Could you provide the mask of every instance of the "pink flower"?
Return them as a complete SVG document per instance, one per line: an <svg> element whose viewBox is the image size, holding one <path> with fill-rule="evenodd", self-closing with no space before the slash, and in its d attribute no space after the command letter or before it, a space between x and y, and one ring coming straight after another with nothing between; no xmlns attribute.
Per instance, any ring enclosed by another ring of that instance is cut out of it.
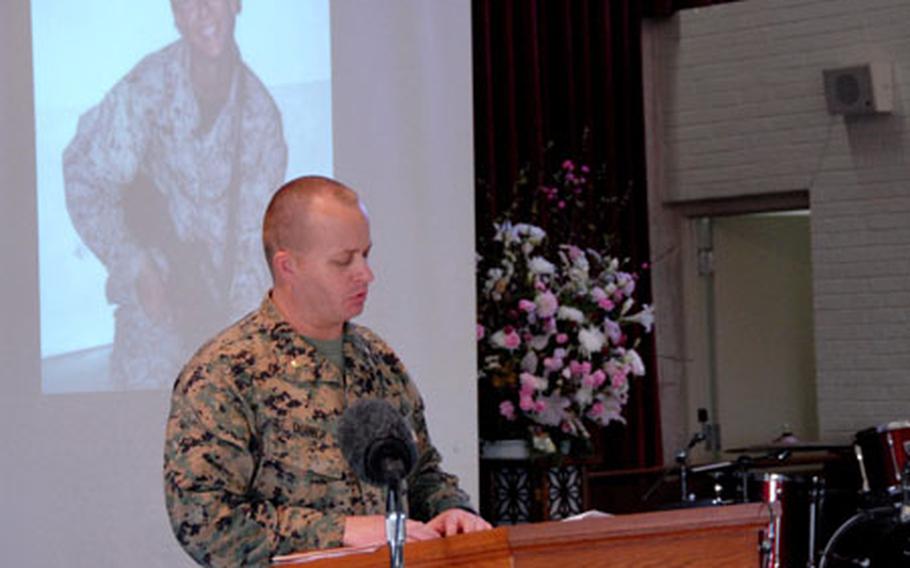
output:
<svg viewBox="0 0 910 568"><path fill-rule="evenodd" d="M537 405L530 394L519 393L519 406L523 411L527 412L534 411Z"/></svg>
<svg viewBox="0 0 910 568"><path fill-rule="evenodd" d="M575 167L574 163L571 160L567 159L562 163L562 168L569 171L573 171Z"/></svg>
<svg viewBox="0 0 910 568"><path fill-rule="evenodd" d="M615 389L619 389L625 386L627 382L627 375L624 373L618 373L611 376L611 386Z"/></svg>
<svg viewBox="0 0 910 568"><path fill-rule="evenodd" d="M615 305L613 301L605 297L597 301L599 307L607 311L614 309Z"/></svg>
<svg viewBox="0 0 910 568"><path fill-rule="evenodd" d="M546 333L551 334L555 332L557 328L556 318L551 317L546 319L543 324L543 329Z"/></svg>
<svg viewBox="0 0 910 568"><path fill-rule="evenodd" d="M574 375L579 375L582 373L581 368L582 370L581 364L576 360L572 360L569 364L569 368L570 372Z"/></svg>
<svg viewBox="0 0 910 568"><path fill-rule="evenodd" d="M584 376L583 381L583 385L595 389L599 388L606 380L606 374L603 370L599 369L592 373Z"/></svg>
<svg viewBox="0 0 910 568"><path fill-rule="evenodd" d="M535 303L526 299L521 299L518 304L519 309L523 311L528 313L532 313L535 311L536 305Z"/></svg>
<svg viewBox="0 0 910 568"><path fill-rule="evenodd" d="M517 348L521 344L521 340L518 334L514 329L510 332L505 334L504 341L504 346L508 349L513 350Z"/></svg>
<svg viewBox="0 0 910 568"><path fill-rule="evenodd" d="M510 421L514 421L516 417L515 414L515 408L512 402L508 400L502 401L499 406L499 411L501 415Z"/></svg>
<svg viewBox="0 0 910 568"><path fill-rule="evenodd" d="M521 387L520 388L520 394L525 395L530 395L534 393L537 389L538 384L535 376L529 373L525 372L526 373L521 373L520 378Z"/></svg>
<svg viewBox="0 0 910 568"><path fill-rule="evenodd" d="M485 330L484 326L478 323L476 326L476 331L477 339L478 341L483 339L485 335Z"/></svg>
<svg viewBox="0 0 910 568"><path fill-rule="evenodd" d="M573 245L564 245L568 253L570 260L574 261L581 257L584 253L581 248Z"/></svg>
<svg viewBox="0 0 910 568"><path fill-rule="evenodd" d="M544 367L549 371L554 372L559 371L563 366L563 359L556 357L546 357L543 362Z"/></svg>
<svg viewBox="0 0 910 568"><path fill-rule="evenodd" d="M556 337L556 342L561 345L566 343L568 340L568 335L564 333L558 333Z"/></svg>

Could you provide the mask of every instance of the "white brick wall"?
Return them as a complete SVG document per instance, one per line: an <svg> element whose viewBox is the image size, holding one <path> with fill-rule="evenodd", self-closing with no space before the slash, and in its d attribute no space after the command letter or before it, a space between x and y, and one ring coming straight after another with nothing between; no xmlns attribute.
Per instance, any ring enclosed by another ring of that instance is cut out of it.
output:
<svg viewBox="0 0 910 568"><path fill-rule="evenodd" d="M749 0L710 8L682 11L673 22L649 28L662 35L661 60L652 63L664 75L654 96L660 109L662 181L667 199L680 200L808 189L810 193L819 428L822 439L845 441L862 428L896 419L910 419L910 0ZM870 61L888 61L894 64L895 111L892 115L845 118L827 114L821 70Z"/></svg>

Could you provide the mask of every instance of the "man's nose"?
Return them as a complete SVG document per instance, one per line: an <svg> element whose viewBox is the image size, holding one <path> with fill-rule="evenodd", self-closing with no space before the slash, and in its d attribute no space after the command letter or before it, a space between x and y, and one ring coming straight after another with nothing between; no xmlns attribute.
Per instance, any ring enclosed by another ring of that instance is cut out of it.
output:
<svg viewBox="0 0 910 568"><path fill-rule="evenodd" d="M368 263L364 261L362 269L362 280L368 284L372 282L375 278L374 274Z"/></svg>

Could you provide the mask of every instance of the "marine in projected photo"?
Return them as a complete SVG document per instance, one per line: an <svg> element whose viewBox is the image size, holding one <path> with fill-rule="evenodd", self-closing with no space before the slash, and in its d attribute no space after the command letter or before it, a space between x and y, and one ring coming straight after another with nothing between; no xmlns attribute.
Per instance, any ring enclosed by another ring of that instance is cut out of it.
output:
<svg viewBox="0 0 910 568"><path fill-rule="evenodd" d="M115 328L109 375L115 389L156 388L169 384L190 352L205 338L243 314L269 284L267 269L261 258L259 217L273 189L282 183L288 159L280 112L264 85L244 62L234 38L235 20L241 9L241 0L170 0L179 40L144 58L106 94L102 101L80 117L76 134L64 152L64 176L67 207L78 234L108 270L106 297L115 307Z"/></svg>

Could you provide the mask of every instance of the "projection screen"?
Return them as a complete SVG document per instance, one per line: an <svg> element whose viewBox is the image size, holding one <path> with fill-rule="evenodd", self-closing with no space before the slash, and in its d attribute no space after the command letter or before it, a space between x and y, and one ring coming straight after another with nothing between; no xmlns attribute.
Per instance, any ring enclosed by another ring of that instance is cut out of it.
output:
<svg viewBox="0 0 910 568"><path fill-rule="evenodd" d="M0 396L0 425L3 429L3 472L0 476L4 559L11 565L190 565L167 527L161 484L163 430L173 376L195 343L255 306L267 287L261 253L254 238L262 206L277 182L306 173L332 174L360 191L371 213L377 281L362 321L383 335L407 364L427 403L431 433L449 468L476 497L477 465L474 387L473 188L469 1L272 0L238 3L239 12L218 22L195 23L178 8L194 9L195 1L145 2L14 0L0 4L0 259L0 311L3 315L0 361L5 388ZM247 73L209 90L218 105L236 105L238 115L255 119L224 121L200 114L202 147L181 147L181 99L194 77L174 77L174 62L185 56L178 44L191 38L212 49L232 33ZM163 209L179 242L155 241L155 254L138 255L131 241L162 238L142 222ZM223 300L204 311L204 296L191 297L210 274L237 274ZM139 294L137 282L164 282L201 263L211 263L168 293ZM168 116L171 136L149 142L129 113L160 121ZM111 201L116 183L146 187L146 199L130 207ZM123 306L149 306L148 297L164 299L161 320L138 321ZM176 186L210 191L205 201L165 193Z"/></svg>

